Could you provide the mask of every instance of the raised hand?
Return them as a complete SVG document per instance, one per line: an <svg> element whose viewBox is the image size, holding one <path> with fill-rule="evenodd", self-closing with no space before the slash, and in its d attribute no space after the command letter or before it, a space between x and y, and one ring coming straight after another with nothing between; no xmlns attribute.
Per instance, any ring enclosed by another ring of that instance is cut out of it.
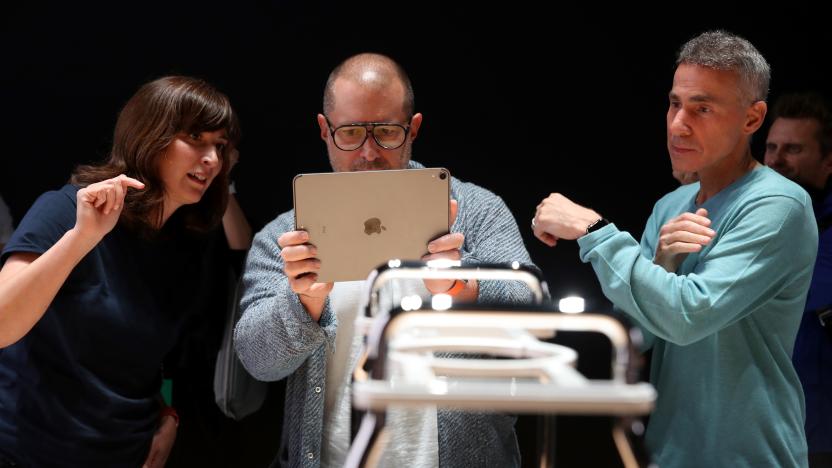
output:
<svg viewBox="0 0 832 468"><path fill-rule="evenodd" d="M144 183L123 174L116 177L92 184L79 190L77 194L77 206L75 230L83 237L96 243L114 228L123 209L125 197L129 188L141 190L145 187Z"/></svg>
<svg viewBox="0 0 832 468"><path fill-rule="evenodd" d="M684 213L668 221L660 230L654 259L654 263L661 266L668 272L675 272L689 253L698 252L714 238L716 232L709 227L711 223L706 209L700 208L694 213Z"/></svg>
<svg viewBox="0 0 832 468"><path fill-rule="evenodd" d="M428 253L421 258L422 261L427 261L439 259L460 260L461 256L460 250L464 243L464 235L461 233L449 233L431 241L428 245ZM424 282L427 289L433 294L445 292L453 286L455 280L451 279L439 279L437 280L425 280ZM450 200L450 216L449 223L452 227L454 223L458 212L458 202L455 200Z"/></svg>
<svg viewBox="0 0 832 468"><path fill-rule="evenodd" d="M284 272L288 278L292 291L299 295L300 299L313 319L317 321L320 317L325 299L332 290L334 283L317 283L318 273L322 261L316 258L317 250L313 244L309 244L309 234L305 231L291 231L285 233L278 238L278 244L281 248L281 256L284 262Z"/></svg>
<svg viewBox="0 0 832 468"><path fill-rule="evenodd" d="M598 213L591 209L578 205L559 193L553 193L538 204L532 223L534 235L540 240L551 247L555 246L558 239L574 240L586 233L587 227L601 217Z"/></svg>

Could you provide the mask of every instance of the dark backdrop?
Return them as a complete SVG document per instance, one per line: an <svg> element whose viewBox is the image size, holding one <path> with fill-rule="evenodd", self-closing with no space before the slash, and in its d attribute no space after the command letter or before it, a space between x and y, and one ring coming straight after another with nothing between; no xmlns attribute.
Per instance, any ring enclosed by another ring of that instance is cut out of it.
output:
<svg viewBox="0 0 832 468"><path fill-rule="evenodd" d="M722 27L748 37L770 61L773 69L772 98L785 91L814 88L826 93L830 85L828 55L832 33L813 19L820 13L798 4L772 12L743 12L699 4L688 9L653 11L592 5L557 8L529 2L505 2L496 5L375 2L298 2L218 3L189 1L176 3L36 4L8 7L0 21L2 123L4 132L0 190L18 221L39 193L62 185L75 165L105 158L118 109L142 83L167 73L200 75L229 94L243 121L242 161L235 171L240 201L257 228L291 206L291 179L296 173L329 170L315 120L327 74L341 59L363 50L387 53L404 65L414 82L417 109L426 116L413 157L429 166L446 166L456 176L485 186L503 197L516 216L534 260L545 271L555 298L575 292L589 297L590 307L607 308L590 268L578 262L575 243L565 242L551 250L532 238L528 225L537 203L550 192L558 191L594 208L638 237L655 200L675 186L664 144L664 117L675 51L686 39L705 29Z"/></svg>
<svg viewBox="0 0 832 468"><path fill-rule="evenodd" d="M820 12L797 2L768 11L759 3L754 11L733 10L726 4L687 3L686 8L607 7L593 2L575 5L527 2L465 3L397 2L130 2L5 5L0 20L0 96L3 137L0 191L18 221L41 192L62 186L75 165L105 158L118 110L142 83L169 73L201 76L228 93L243 123L242 159L235 173L240 202L257 229L291 205L291 179L297 173L329 170L315 120L328 71L341 60L360 51L386 52L405 66L415 86L416 108L425 118L413 156L427 166L444 166L460 178L478 183L502 196L513 211L535 262L544 270L555 298L570 294L587 296L590 309L609 309L589 266L579 263L575 242L564 242L552 250L532 238L528 225L538 201L555 190L595 209L638 237L656 199L675 187L664 143L664 120L676 49L686 40L704 29L725 28L749 38L772 63L772 98L787 91L814 89L829 94L831 29L819 22ZM754 143L758 158L766 127Z"/></svg>

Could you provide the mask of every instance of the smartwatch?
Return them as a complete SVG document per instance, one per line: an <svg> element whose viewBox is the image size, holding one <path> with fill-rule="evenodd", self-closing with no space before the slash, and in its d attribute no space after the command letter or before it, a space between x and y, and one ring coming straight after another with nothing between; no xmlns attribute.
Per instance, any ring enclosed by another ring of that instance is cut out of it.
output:
<svg viewBox="0 0 832 468"><path fill-rule="evenodd" d="M589 234L598 230L607 225L611 222L605 218L602 217L587 226L586 230L586 234Z"/></svg>

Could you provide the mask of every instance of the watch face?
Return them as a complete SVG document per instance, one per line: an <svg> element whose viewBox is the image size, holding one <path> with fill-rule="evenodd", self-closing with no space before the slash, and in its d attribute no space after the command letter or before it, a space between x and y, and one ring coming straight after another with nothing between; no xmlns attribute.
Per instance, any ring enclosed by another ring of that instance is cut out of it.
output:
<svg viewBox="0 0 832 468"><path fill-rule="evenodd" d="M610 222L606 219L602 217L597 220L588 226L586 231L587 233L588 234L597 230L609 224Z"/></svg>

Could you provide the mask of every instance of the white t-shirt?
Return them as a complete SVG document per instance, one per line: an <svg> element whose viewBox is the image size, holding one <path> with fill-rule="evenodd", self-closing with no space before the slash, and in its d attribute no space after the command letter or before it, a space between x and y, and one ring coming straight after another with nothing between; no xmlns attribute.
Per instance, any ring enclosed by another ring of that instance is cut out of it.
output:
<svg viewBox="0 0 832 468"><path fill-rule="evenodd" d="M363 281L336 282L330 296L330 303L338 321L338 329L336 334L335 349L327 349L327 369L322 448L322 467L343 467L349 448L350 441L351 395L351 377L360 353L363 337L355 334L354 324L361 301ZM386 428L390 436L380 466L399 468L403 467L430 468L438 467L438 440L436 408L410 409L390 407L387 412ZM406 294L418 294L424 297L427 292L421 281L400 282L399 289L393 295L393 300Z"/></svg>

